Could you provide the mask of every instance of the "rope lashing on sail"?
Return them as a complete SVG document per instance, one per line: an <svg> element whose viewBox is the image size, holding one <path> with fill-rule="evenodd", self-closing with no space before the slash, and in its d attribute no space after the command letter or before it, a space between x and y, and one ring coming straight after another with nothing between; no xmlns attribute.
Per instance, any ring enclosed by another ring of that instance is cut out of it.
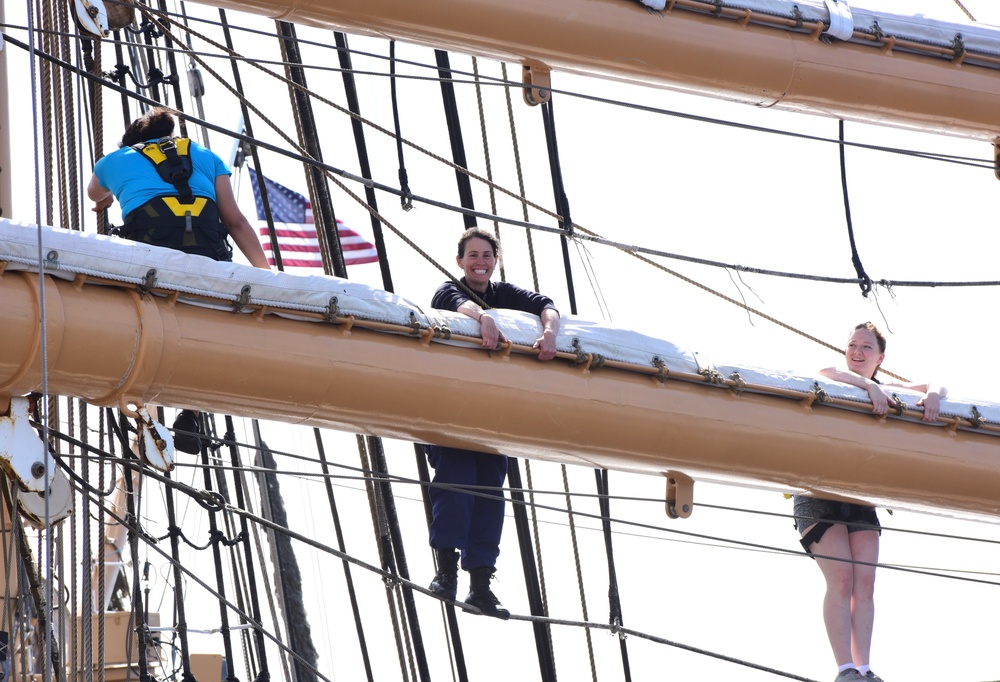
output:
<svg viewBox="0 0 1000 682"><path fill-rule="evenodd" d="M576 354L575 363L578 366L586 373L591 369L598 369L604 366L607 359L602 354L596 353L588 353L584 351L580 342L579 338L573 338L572 345Z"/></svg>
<svg viewBox="0 0 1000 682"><path fill-rule="evenodd" d="M657 356L652 359L652 364L657 370L654 377L656 380L662 384L666 383L670 375L670 371L663 359Z"/></svg>
<svg viewBox="0 0 1000 682"><path fill-rule="evenodd" d="M814 382L812 391L808 394L804 400L805 406L810 407L815 402L824 403L830 400L828 393L820 386L818 382Z"/></svg>
<svg viewBox="0 0 1000 682"><path fill-rule="evenodd" d="M734 394L738 396L742 395L747 386L747 382L742 377L738 371L732 373L729 378L732 383L730 387Z"/></svg>
<svg viewBox="0 0 1000 682"><path fill-rule="evenodd" d="M699 372L706 383L721 385L726 385L727 383L725 377L718 370L712 369L704 369Z"/></svg>

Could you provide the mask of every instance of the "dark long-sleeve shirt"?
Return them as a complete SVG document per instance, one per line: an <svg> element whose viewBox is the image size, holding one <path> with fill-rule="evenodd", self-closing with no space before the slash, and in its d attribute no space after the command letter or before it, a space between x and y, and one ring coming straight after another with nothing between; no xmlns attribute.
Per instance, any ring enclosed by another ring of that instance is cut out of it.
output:
<svg viewBox="0 0 1000 682"><path fill-rule="evenodd" d="M557 310L552 299L544 295L524 289L506 282L490 282L486 291L478 295L488 307L518 310L540 316L545 309ZM434 294L431 304L433 308L455 312L462 303L471 299L467 292L450 280L441 285ZM465 277L461 280L465 284Z"/></svg>

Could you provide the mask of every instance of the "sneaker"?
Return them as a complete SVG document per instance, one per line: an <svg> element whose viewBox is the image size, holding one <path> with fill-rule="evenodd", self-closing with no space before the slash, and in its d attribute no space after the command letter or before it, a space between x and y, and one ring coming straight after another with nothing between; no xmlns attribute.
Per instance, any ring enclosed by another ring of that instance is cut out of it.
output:
<svg viewBox="0 0 1000 682"><path fill-rule="evenodd" d="M840 672L833 682L854 682L866 680L866 677L862 675L856 668L849 668Z"/></svg>
<svg viewBox="0 0 1000 682"><path fill-rule="evenodd" d="M191 454L197 454L201 451L200 422L197 412L184 409L178 414L172 426L174 433L174 445L176 450Z"/></svg>
<svg viewBox="0 0 1000 682"><path fill-rule="evenodd" d="M863 678L869 682L884 682L883 678L877 675L870 669Z"/></svg>

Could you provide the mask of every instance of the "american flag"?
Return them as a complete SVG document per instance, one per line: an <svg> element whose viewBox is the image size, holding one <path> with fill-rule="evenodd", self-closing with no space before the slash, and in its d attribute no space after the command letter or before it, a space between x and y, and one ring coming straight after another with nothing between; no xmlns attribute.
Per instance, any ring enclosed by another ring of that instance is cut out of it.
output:
<svg viewBox="0 0 1000 682"><path fill-rule="evenodd" d="M310 201L306 197L260 175L265 182L283 265L289 267L323 267ZM376 247L337 219L337 227L346 265L378 262ZM257 174L254 169L249 168L251 182L253 189L262 244L270 265L275 265Z"/></svg>

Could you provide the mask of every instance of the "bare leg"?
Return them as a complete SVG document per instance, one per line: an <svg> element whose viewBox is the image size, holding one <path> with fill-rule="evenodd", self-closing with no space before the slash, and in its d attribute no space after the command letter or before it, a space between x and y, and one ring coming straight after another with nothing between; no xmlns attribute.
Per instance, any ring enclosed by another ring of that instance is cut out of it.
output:
<svg viewBox="0 0 1000 682"><path fill-rule="evenodd" d="M851 646L854 664L861 665L869 663L874 619L874 597L875 567L859 563L853 565L852 620L852 635ZM858 562L877 563L879 548L879 536L877 531L858 531L849 535L851 555Z"/></svg>
<svg viewBox="0 0 1000 682"><path fill-rule="evenodd" d="M854 588L854 566L848 561L839 561L817 557L816 561L826 581L826 591L823 604L823 617L829 640L838 666L854 662L852 650L852 596ZM810 549L814 554L848 560L852 558L851 545L845 525L835 524L823 534L819 542L813 543Z"/></svg>

